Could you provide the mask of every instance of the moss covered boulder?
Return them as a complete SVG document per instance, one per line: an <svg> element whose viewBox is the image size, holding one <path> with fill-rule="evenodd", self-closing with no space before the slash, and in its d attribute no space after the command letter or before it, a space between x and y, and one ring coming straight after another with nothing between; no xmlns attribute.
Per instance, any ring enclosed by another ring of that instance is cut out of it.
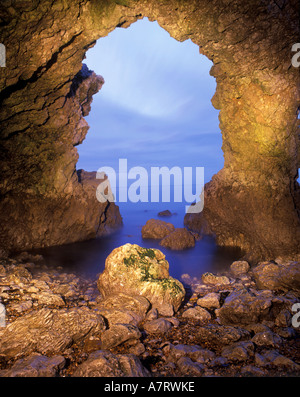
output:
<svg viewBox="0 0 300 397"><path fill-rule="evenodd" d="M139 295L143 296L149 300L153 307L157 308L160 314L165 315L173 315L174 311L178 310L185 296L185 290L182 284L177 280L169 276L169 264L161 250L144 248L137 245L126 244L113 250L106 260L104 272L100 276L97 284L99 290L103 297L117 295L121 292L130 295Z"/></svg>

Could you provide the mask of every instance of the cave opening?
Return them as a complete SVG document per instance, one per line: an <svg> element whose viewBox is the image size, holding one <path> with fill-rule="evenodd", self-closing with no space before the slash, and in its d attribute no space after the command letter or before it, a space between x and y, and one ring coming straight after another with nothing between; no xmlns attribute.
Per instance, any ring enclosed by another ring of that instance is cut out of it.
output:
<svg viewBox="0 0 300 397"><path fill-rule="evenodd" d="M84 139L89 126L84 118L90 102L100 83L93 74L86 76L80 75L84 56L97 40L105 37L119 27L126 28L143 17L156 22L177 41L184 42L190 39L213 64L210 74L216 79L217 87L211 103L218 109L224 158L224 166L205 186L205 206L200 218L189 219L188 225L215 234L218 245L239 247L247 252L252 263L262 260L274 260L278 257L297 258L300 246L299 209L300 188L296 182L299 165L299 147L297 110L299 106L299 70L291 64L291 49L299 38L298 3L294 0L279 8L276 2L239 2L233 10L222 2L188 1L157 2L98 0L54 7L52 2L39 2L36 9L16 4L8 10L1 6L3 25L1 41L6 47L6 67L1 69L4 85L0 118L2 131L1 140L1 220L0 243L5 253L71 243L104 236L107 228L119 222L117 209L98 202L88 173L77 175L78 146ZM29 25L25 14L33 17ZM10 43L23 43L22 47ZM201 145L193 145L197 151Z"/></svg>
<svg viewBox="0 0 300 397"><path fill-rule="evenodd" d="M93 96L90 113L85 118L89 125L89 131L84 140L77 148L79 155L77 169L92 172L104 166L116 170L116 175L125 170L120 170L120 159L126 160L127 172L134 167L141 167L150 174L150 170L154 167L166 167L170 170L176 169L203 167L205 183L223 167L222 137L218 124L218 111L210 104L216 88L215 80L209 73L213 63L203 55L199 54L199 48L189 40L181 43L174 39L155 22L151 22L145 18L124 29L117 28L106 37L99 39L94 47L87 52L84 62L88 68L104 78L104 84L99 92ZM140 191L146 186L139 186L136 196L140 197L139 202L132 202L128 196L122 202L120 197L115 197L123 220L123 227L112 235L93 241L77 243L73 245L48 249L42 253L49 259L55 257L55 262L70 261L78 267L93 272L95 262L99 272L99 263L104 263L105 258L113 249L126 243L137 244L151 248L155 247L163 251L169 260L171 275L179 277L185 273L196 276L205 271L225 269L240 254L239 250L218 248L213 237L204 237L193 249L176 252L159 246L159 241L143 239L141 229L149 219L159 219L170 223L179 228L184 228L185 202L175 199L176 185L175 175L170 175L170 187L169 202L163 198L164 180L160 179L160 184L153 187L149 176L147 190L149 194L145 200ZM154 202L150 199L154 188L158 193L159 199ZM170 211L171 216L163 217L158 214L162 211ZM191 190L196 193L194 174ZM89 255L84 254L88 250Z"/></svg>
<svg viewBox="0 0 300 397"><path fill-rule="evenodd" d="M215 80L209 73L213 63L203 55L199 54L199 48L190 39L181 43L174 39L155 22L151 22L145 18L134 23L126 29L117 28L107 36L98 40L96 46L88 51L84 63L92 70L104 77L104 84L98 94L94 95L90 114L85 118L89 125L89 132L82 144L77 147L79 154L77 169L93 171L104 165L118 169L118 160L125 157L128 161L128 166L139 165L147 168L151 166L205 166L205 183L223 167L222 138L218 123L218 111L210 104L216 88Z"/></svg>

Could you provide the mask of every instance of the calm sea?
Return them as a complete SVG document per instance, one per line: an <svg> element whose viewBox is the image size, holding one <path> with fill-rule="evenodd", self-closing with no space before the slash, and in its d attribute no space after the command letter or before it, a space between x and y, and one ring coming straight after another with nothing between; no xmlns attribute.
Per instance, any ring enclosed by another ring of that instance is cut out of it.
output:
<svg viewBox="0 0 300 397"><path fill-rule="evenodd" d="M175 227L184 227L183 222L185 208L184 204L172 203L165 204L161 203L141 203L135 204L129 203L119 204L123 220L124 226L112 235L102 238L55 247L38 250L44 257L48 265L61 266L68 271L73 271L91 277L95 277L105 269L105 259L113 249L127 243L136 244L149 248L158 248L165 254L169 264L169 271L171 276L180 279L182 274L188 274L192 277L200 277L205 272L221 272L227 269L233 261L239 259L241 252L236 249L221 248L216 245L213 237L208 236L199 241L196 241L195 247L180 251L175 251L159 246L159 241L155 240L146 240L142 239L141 230L146 221L151 218L160 219L173 223ZM159 217L158 212L162 211L168 209L172 212L172 217Z"/></svg>

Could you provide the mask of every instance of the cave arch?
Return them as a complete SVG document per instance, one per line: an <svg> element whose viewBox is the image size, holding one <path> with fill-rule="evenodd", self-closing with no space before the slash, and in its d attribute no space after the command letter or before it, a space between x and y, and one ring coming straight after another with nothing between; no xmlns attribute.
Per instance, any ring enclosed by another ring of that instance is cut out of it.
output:
<svg viewBox="0 0 300 397"><path fill-rule="evenodd" d="M82 69L82 63L85 53L96 41L117 27L125 28L138 19L145 17L155 20L177 40L191 39L214 64L210 73L216 78L217 89L211 103L220 111L220 126L223 137L224 167L206 186L204 211L197 217L187 216L185 222L190 228L215 234L220 245L236 245L246 250L253 259L274 259L278 256L295 257L299 254L300 241L298 168L299 164L299 148L297 111L300 100L299 87L300 81L299 70L291 65L291 47L299 40L298 1L250 0L246 3L235 0L168 0L80 0L64 1L36 0L32 2L11 2L0 6L0 14L2 30L0 40L6 47L6 67L0 70L1 84L1 198L0 219L2 227L0 239L3 250L21 250L82 240L107 233L121 222L117 207L99 205L94 196L95 184L91 175L82 172L79 176L76 171L77 152L76 147L83 140L88 128L83 116L88 113L92 95L101 88L102 80L93 73Z"/></svg>

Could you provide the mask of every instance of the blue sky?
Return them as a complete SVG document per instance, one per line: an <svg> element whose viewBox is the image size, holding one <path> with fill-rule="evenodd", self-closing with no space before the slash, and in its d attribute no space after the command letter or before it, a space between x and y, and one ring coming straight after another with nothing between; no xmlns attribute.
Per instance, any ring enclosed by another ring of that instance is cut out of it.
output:
<svg viewBox="0 0 300 397"><path fill-rule="evenodd" d="M118 170L118 158L127 158L129 167L141 166L147 169L153 166L205 167L205 182L223 166L222 141L218 119L218 111L213 108L211 101L216 86L215 79L208 74L212 64L207 58L199 54L199 48L189 40L182 43L176 41L155 22L149 22L146 18L133 24L127 29L116 29L105 38L101 38L93 48L88 51L85 62L88 67L104 77L105 83L99 93L94 96L90 115L85 118L91 127L83 144L77 147L80 157L76 168L94 171L103 166L110 166Z"/></svg>

